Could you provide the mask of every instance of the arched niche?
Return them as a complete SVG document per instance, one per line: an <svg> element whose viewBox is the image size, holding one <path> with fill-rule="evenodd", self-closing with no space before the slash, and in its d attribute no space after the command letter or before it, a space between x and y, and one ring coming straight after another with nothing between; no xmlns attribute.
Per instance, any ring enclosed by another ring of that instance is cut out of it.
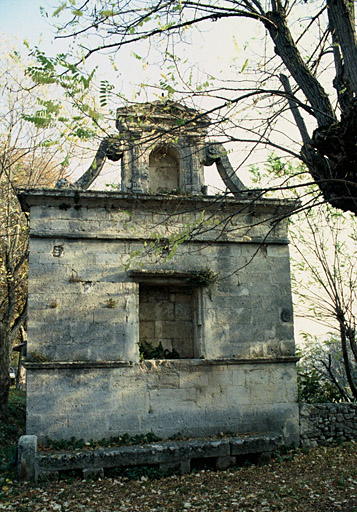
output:
<svg viewBox="0 0 357 512"><path fill-rule="evenodd" d="M150 153L149 158L148 188L151 193L157 193L161 191L169 192L178 190L180 187L180 161L178 152L172 147L168 145L161 145L157 147Z"/></svg>

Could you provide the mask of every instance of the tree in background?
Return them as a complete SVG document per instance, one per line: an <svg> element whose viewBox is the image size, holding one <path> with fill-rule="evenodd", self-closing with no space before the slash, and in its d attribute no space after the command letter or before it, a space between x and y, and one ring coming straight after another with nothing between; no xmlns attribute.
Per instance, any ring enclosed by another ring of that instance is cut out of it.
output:
<svg viewBox="0 0 357 512"><path fill-rule="evenodd" d="M113 0L63 1L52 14L58 21L58 37L75 39L82 53L81 61L98 52L115 53L131 45L135 49L134 58L150 63L150 54L144 58L137 53L143 42L150 41L144 51L156 46L162 56L162 77L158 86L169 97L190 101L197 106L201 103L212 118L215 128L212 133L217 138L239 143L240 152L244 143L252 145L247 157L261 145L300 159L305 165L306 180L318 184L311 199L314 204L325 201L343 211L357 212L357 178L356 174L357 152L356 136L357 130L357 52L354 5L350 0L323 0L312 2L300 2L276 0L229 0L200 2L189 0L169 0L165 2ZM243 64L232 59L231 67L220 80L208 73L196 83L175 48L180 49L180 41L189 41L189 28L207 30L212 22L226 25L227 29L240 30L240 20L255 22L264 32L260 46L262 52L255 63L246 60ZM283 180L285 187L294 186L290 181ZM294 141L300 132L301 142Z"/></svg>
<svg viewBox="0 0 357 512"><path fill-rule="evenodd" d="M42 105L55 105L52 90L50 99L47 84L38 85L34 90L32 80L25 76L25 65L23 56L16 50L10 51L7 57L4 51L1 58L0 86L2 94L0 100L0 318L0 420L7 420L7 405L10 382L9 370L12 346L26 320L27 304L27 265L29 246L27 219L20 207L15 190L20 186L32 187L43 186L54 186L58 178L65 173L65 165L73 149L73 141L69 135L63 135L46 116L38 116L38 126L25 120L28 113Z"/></svg>
<svg viewBox="0 0 357 512"><path fill-rule="evenodd" d="M331 337L321 339L305 332L303 349L299 351L301 358L298 364L298 389L299 401L311 403L342 402L351 402L355 401L350 389L346 376L345 366L342 352L340 339ZM350 358L350 365L354 383L357 379L357 365L349 348Z"/></svg>
<svg viewBox="0 0 357 512"><path fill-rule="evenodd" d="M302 358L299 364L299 390L301 399L313 401L357 401L357 356L356 333L357 298L357 222L355 214L342 212L326 203L317 208L306 206L302 208L300 212L289 219L291 249L292 281L295 317L306 320L307 325L302 333L304 343L300 351ZM275 155L270 155L264 169L255 166L251 167L254 182L258 184L264 183L274 189L277 181L282 176L290 176L296 187L280 191L280 196L286 198L301 196L308 198L313 195L316 185L306 186L303 177L304 173L302 167L284 163L282 159ZM315 331L317 326L321 326L323 331L323 339L309 333L309 329Z"/></svg>
<svg viewBox="0 0 357 512"><path fill-rule="evenodd" d="M291 235L294 251L293 268L294 272L293 285L296 301L297 314L306 319L310 319L329 330L323 342L305 332L305 344L300 365L302 383L311 383L315 378L320 380L321 388L326 385L334 390L335 397L334 401L357 401L357 355L356 332L357 297L357 224L355 215L344 213L324 205L317 211L313 210L305 211L300 216L300 220L294 219Z"/></svg>

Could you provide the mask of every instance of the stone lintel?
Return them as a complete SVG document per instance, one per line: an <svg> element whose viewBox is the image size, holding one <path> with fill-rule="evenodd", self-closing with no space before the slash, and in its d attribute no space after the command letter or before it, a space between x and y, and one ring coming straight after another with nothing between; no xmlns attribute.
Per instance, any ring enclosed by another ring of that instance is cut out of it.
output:
<svg viewBox="0 0 357 512"><path fill-rule="evenodd" d="M189 271L187 272L180 272L169 270L159 270L154 272L150 271L142 270L129 270L128 273L129 277L140 283L154 285L161 285L164 283L166 283L177 286L199 286L203 284L196 284L192 278L190 282L190 279L195 273Z"/></svg>

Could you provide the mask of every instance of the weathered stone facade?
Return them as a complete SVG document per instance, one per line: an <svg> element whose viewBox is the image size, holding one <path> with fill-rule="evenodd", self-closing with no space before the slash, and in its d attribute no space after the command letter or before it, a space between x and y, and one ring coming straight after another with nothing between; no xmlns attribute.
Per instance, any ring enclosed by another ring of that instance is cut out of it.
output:
<svg viewBox="0 0 357 512"><path fill-rule="evenodd" d="M336 404L332 403L316 404L312 404L300 403L300 432L301 446L307 448L313 447L319 445L326 445L330 443L341 442L357 439L357 403L344 403Z"/></svg>
<svg viewBox="0 0 357 512"><path fill-rule="evenodd" d="M200 195L204 165L198 159L194 165L181 164L180 158L172 169L190 195L164 195L157 192L157 152L136 162L123 163L123 189L120 193L71 190L23 190L19 195L23 208L31 214L30 244L27 379L27 433L40 437L98 439L117 435L153 432L164 438L177 433L198 436L230 431L238 434L273 432L282 435L287 443L298 442L299 430L287 229L285 222L275 222L292 208L288 202L255 199L246 193L225 199ZM142 360L138 346L145 341L176 355L174 360ZM182 139L179 148L170 140L165 143L163 172L166 177L174 152L183 149ZM145 193L145 187L150 191L150 162L155 164L155 193ZM190 151L202 147L202 140L195 136ZM128 191L134 174L136 187Z"/></svg>
<svg viewBox="0 0 357 512"><path fill-rule="evenodd" d="M164 263L153 254L142 254L139 259L147 271L127 272L126 265L135 250L142 248L152 225L161 222L160 229L166 233L178 229L202 209L217 209L210 198L191 199L144 196L135 199L124 194L64 191L32 191L21 195L31 212L31 241L29 287L28 402L27 433L41 436L99 438L126 432L145 433L151 430L160 435L171 435L179 431L199 435L225 430L244 432L281 431L289 438L297 439L296 380L287 241L282 227L271 237L264 240L264 227L253 227L248 235L241 236L238 217L246 227L250 213L232 217L233 230L220 234L216 228L179 247L174 257ZM193 357L168 361L140 362L138 345L140 329L140 287L149 285L167 287L180 285L189 290L189 274L208 267L221 278L211 287L191 287L195 295L193 341ZM280 206L274 200L257 205L254 220ZM232 199L224 202L222 215L244 209L244 203ZM237 274L232 272L247 263L258 249L252 261Z"/></svg>

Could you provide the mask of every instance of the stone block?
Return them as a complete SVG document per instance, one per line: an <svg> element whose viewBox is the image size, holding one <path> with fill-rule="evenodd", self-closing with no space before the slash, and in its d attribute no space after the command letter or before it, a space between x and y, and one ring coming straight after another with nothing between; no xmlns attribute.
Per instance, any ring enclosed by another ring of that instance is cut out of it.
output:
<svg viewBox="0 0 357 512"><path fill-rule="evenodd" d="M177 473L182 475L190 473L190 460L179 460L181 461L171 462L160 463L159 467L163 472L171 474L173 473Z"/></svg>
<svg viewBox="0 0 357 512"><path fill-rule="evenodd" d="M140 298L139 314L139 318L140 322L153 321L155 320L155 316L154 312L155 308L155 305L150 302L143 302Z"/></svg>
<svg viewBox="0 0 357 512"><path fill-rule="evenodd" d="M180 379L179 372L171 371L165 371L165 369L160 369L156 372L147 375L148 390L152 390L163 389L171 388L176 389L180 387ZM192 389L192 382L191 387Z"/></svg>
<svg viewBox="0 0 357 512"><path fill-rule="evenodd" d="M176 293L176 305L179 304L193 305L192 304L192 295L189 293Z"/></svg>
<svg viewBox="0 0 357 512"><path fill-rule="evenodd" d="M170 411L181 410L191 404L196 402L197 398L197 392L196 388L192 387L193 388L170 388L172 389L165 388L161 389L151 390L149 394L150 398L150 407L153 412L162 411Z"/></svg>
<svg viewBox="0 0 357 512"><path fill-rule="evenodd" d="M192 321L178 320L175 323L174 339L184 339L193 340L193 326Z"/></svg>
<svg viewBox="0 0 357 512"><path fill-rule="evenodd" d="M59 471L51 470L44 470L43 469L36 471L35 483L36 482L43 482L58 481L59 479Z"/></svg>
<svg viewBox="0 0 357 512"><path fill-rule="evenodd" d="M165 321L171 321L175 319L174 308L174 304L170 302L162 301L163 302L159 302L155 303L154 308L155 319Z"/></svg>
<svg viewBox="0 0 357 512"><path fill-rule="evenodd" d="M256 402L252 402L251 389L245 386L224 386L223 389L223 395L225 396L227 404L234 409L242 405L248 405ZM264 391L261 389L261 395L264 395ZM265 400L261 400L261 403L266 403L266 400ZM267 399L267 395L264 396Z"/></svg>
<svg viewBox="0 0 357 512"><path fill-rule="evenodd" d="M207 358L264 357L278 350L271 340L283 341L289 339L279 318L281 309L289 300L288 247L270 247L251 262L241 277L239 287L236 276L218 282L210 292L205 288L198 293L173 286L157 287L142 285L130 278L122 265L134 251L143 247L141 238L153 231L153 224L165 237L192 223L199 213L191 197L189 210L174 198L149 200L147 207L122 196L106 198L83 192L80 208L73 208L73 198L62 198L69 208L61 209L47 199L47 204L32 207L32 228L46 233L52 238L31 238L29 290L37 293L30 302L29 325L29 353L42 352L48 359L66 361L94 361L104 365L109 361L138 361L139 317L142 323L139 337L150 341L155 336L169 347L175 347L183 357L200 356L202 352ZM163 363L152 365L136 364L126 372L117 368L60 370L41 374L41 370L29 371L28 424L31 432L52 436L89 435L98 439L121 432L144 433L151 429L158 429L163 435L183 429L191 434L225 430L242 431L252 425L264 428L273 425L281 431L287 430L288 414L279 415L282 409L268 406L273 412L262 411L266 405L294 400L290 376L267 380L270 374L266 367L260 371L266 377L247 379L248 367L244 365L197 366L179 361L177 367L160 368ZM239 229L227 237L235 243L216 244L219 231L211 230L203 238L212 243L189 242L180 246L174 258L164 263L149 255L139 259L144 268L152 271L171 270L185 272L209 267L222 274L234 260L238 266L245 263L253 254L256 248L253 244L240 243ZM199 319L204 347L193 347L193 311L198 294L202 300ZM253 236L264 236L266 226L253 226L259 219L243 215L234 215L234 226L251 220ZM64 230L78 238L55 239ZM115 308L104 307L109 297L118 302ZM54 256L54 246L63 246L60 256ZM46 307L54 298L59 303L55 309ZM70 282L73 268L80 282ZM217 211L217 218L222 220L227 213ZM160 333L152 332L155 319ZM288 391L281 392L289 381ZM55 378L49 377L51 372L59 375Z"/></svg>
<svg viewBox="0 0 357 512"><path fill-rule="evenodd" d="M186 304L182 303L176 303L175 306L175 315L176 319L183 320L191 321L192 323L193 310L192 306L190 303Z"/></svg>
<svg viewBox="0 0 357 512"><path fill-rule="evenodd" d="M281 258L284 260L288 259L288 252L289 250L287 245L268 245L267 248L267 256L270 257L277 258Z"/></svg>
<svg viewBox="0 0 357 512"><path fill-rule="evenodd" d="M37 445L37 435L24 435L19 438L18 449L18 477L20 482L27 482L35 480L36 476L36 467Z"/></svg>
<svg viewBox="0 0 357 512"><path fill-rule="evenodd" d="M148 433L152 429L148 428L141 429L140 413L143 411L137 411L137 414L133 414L133 412L129 411L125 414L120 414L120 410L116 413L109 413L108 418L108 422L109 426L108 430L101 429L104 435L100 437L111 437L118 436L122 435L126 433L133 435L140 433L144 434Z"/></svg>
<svg viewBox="0 0 357 512"><path fill-rule="evenodd" d="M209 379L209 374L200 370L195 371L187 372L184 371L178 372L179 384L179 388L200 388L200 395L202 392L203 388L207 388L210 386ZM197 398L200 399L200 397Z"/></svg>
<svg viewBox="0 0 357 512"><path fill-rule="evenodd" d="M236 438L231 438L229 442L230 442L230 454L234 456L235 455L241 455L253 453L264 453L271 452L278 448L282 443L282 435L266 435L256 436L252 435L244 437Z"/></svg>
<svg viewBox="0 0 357 512"><path fill-rule="evenodd" d="M103 467L86 467L88 468L83 468L82 472L83 474L83 479L94 479L103 478L104 476L104 471Z"/></svg>
<svg viewBox="0 0 357 512"><path fill-rule="evenodd" d="M143 341L154 342L155 340L155 322L151 321L140 321L140 325L139 329L140 335L140 340Z"/></svg>
<svg viewBox="0 0 357 512"><path fill-rule="evenodd" d="M173 321L168 321L156 320L155 323L155 330L156 338L159 339L170 339L175 337L176 323Z"/></svg>
<svg viewBox="0 0 357 512"><path fill-rule="evenodd" d="M220 457L225 457L229 456L230 452L230 445L227 439L210 440L200 439L193 439L188 443L184 441L183 442L179 441L175 443L180 455L180 459L194 459Z"/></svg>
<svg viewBox="0 0 357 512"><path fill-rule="evenodd" d="M180 358L185 358L190 359L194 357L194 346L192 337L187 337L189 338L176 338L171 341L171 345L174 350L179 354Z"/></svg>
<svg viewBox="0 0 357 512"><path fill-rule="evenodd" d="M225 470L235 465L236 463L236 457L230 456L226 456L222 457L217 457L216 464L217 471L218 470Z"/></svg>
<svg viewBox="0 0 357 512"><path fill-rule="evenodd" d="M263 452L258 454L257 461L258 466L263 466L271 463L272 453L270 452Z"/></svg>
<svg viewBox="0 0 357 512"><path fill-rule="evenodd" d="M210 368L208 375L208 382L209 386L215 388L219 388L221 385L223 388L228 385L232 385L233 375L233 371L228 366L224 366L219 369L216 367Z"/></svg>

